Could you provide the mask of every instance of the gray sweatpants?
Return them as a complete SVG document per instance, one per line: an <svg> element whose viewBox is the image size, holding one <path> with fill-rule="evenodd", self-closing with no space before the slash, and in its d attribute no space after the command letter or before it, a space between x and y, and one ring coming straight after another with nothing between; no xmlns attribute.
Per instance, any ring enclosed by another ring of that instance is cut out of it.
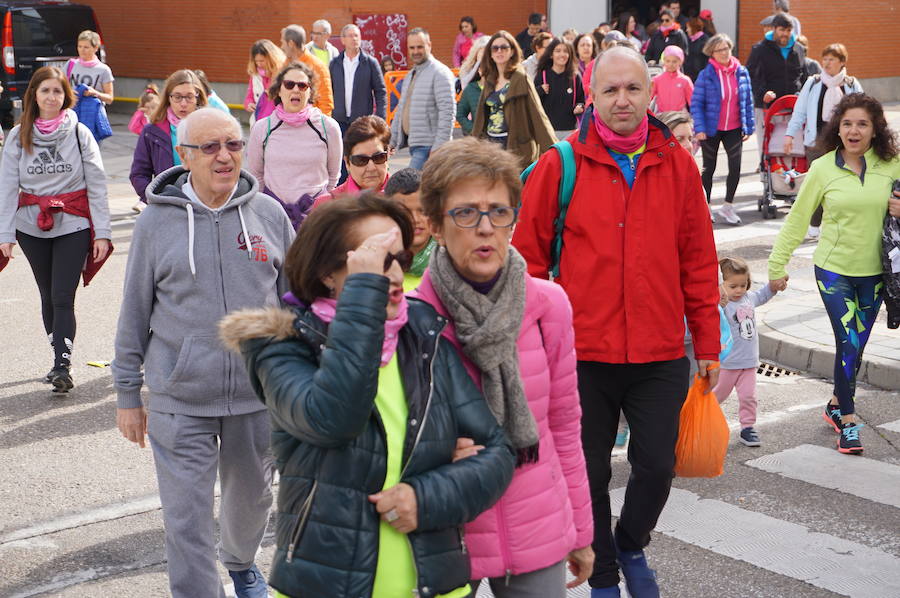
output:
<svg viewBox="0 0 900 598"><path fill-rule="evenodd" d="M267 410L245 415L218 417L197 417L149 411L148 434L153 451L163 512L170 589L174 598L224 598L225 594L216 565L214 494L217 471L221 481L221 496L219 513L220 541L217 555L227 570L244 571L252 565L267 524L269 509L272 503L272 460L269 455L270 437L270 420Z"/></svg>
<svg viewBox="0 0 900 598"><path fill-rule="evenodd" d="M488 578L488 582L495 598L566 598L566 583L565 560L540 570L509 577L508 584L506 577ZM473 587L477 588L478 584L473 582Z"/></svg>

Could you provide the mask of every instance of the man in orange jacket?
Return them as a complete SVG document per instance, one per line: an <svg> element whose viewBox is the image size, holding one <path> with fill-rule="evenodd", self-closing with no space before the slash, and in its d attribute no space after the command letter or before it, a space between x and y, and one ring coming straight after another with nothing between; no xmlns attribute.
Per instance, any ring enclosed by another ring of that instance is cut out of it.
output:
<svg viewBox="0 0 900 598"><path fill-rule="evenodd" d="M332 84L328 66L307 50L305 29L301 25L292 24L284 28L281 33L281 47L287 56L286 65L296 61L305 64L310 67L315 76L315 94L316 100L314 104L324 115L330 116L334 108Z"/></svg>
<svg viewBox="0 0 900 598"><path fill-rule="evenodd" d="M594 106L586 112L580 129L568 136L576 157L576 182L565 222L559 278L573 305L584 447L591 487L595 532L593 548L597 556L591 579L592 598L618 597L619 567L633 598L658 598L660 589L643 553L671 489L680 409L688 391L689 362L684 353L684 316L692 333L700 372L714 384L718 376L714 365L720 350L717 305L719 299L716 251L700 176L692 157L680 146L666 127L648 113L651 80L644 60L630 48L615 47L600 55L591 84ZM547 278L559 207L557 196L562 167L559 152L549 151L542 156L524 186L522 211L512 242L529 263L529 274ZM629 454L632 470L615 535L610 528L610 460L621 410L632 429Z"/></svg>

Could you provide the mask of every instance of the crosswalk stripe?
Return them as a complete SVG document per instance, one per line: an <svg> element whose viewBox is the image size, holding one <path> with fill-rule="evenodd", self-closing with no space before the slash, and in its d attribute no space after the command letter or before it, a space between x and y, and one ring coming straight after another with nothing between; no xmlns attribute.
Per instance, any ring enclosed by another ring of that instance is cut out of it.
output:
<svg viewBox="0 0 900 598"><path fill-rule="evenodd" d="M794 479L810 483L883 504L900 508L900 466L862 457L849 457L832 448L804 444L781 452L767 455L745 462L748 466Z"/></svg>
<svg viewBox="0 0 900 598"><path fill-rule="evenodd" d="M897 598L900 594L900 558L855 542L812 531L803 526L740 508L725 502L702 498L695 493L673 488L656 528L657 532L728 557L740 560L775 573L803 581L814 586L853 598ZM620 488L611 492L613 513L619 513L626 489Z"/></svg>
<svg viewBox="0 0 900 598"><path fill-rule="evenodd" d="M900 419L895 421L891 422L880 425L878 427L892 431L896 432L900 432Z"/></svg>

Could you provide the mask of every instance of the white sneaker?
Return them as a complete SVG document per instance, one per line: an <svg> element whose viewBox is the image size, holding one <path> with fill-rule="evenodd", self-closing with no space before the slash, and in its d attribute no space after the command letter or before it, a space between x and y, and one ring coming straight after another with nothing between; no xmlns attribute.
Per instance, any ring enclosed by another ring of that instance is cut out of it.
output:
<svg viewBox="0 0 900 598"><path fill-rule="evenodd" d="M807 237L814 239L818 239L820 234L820 227L814 226L808 226Z"/></svg>
<svg viewBox="0 0 900 598"><path fill-rule="evenodd" d="M738 225L742 223L741 218L737 214L735 210L733 205L729 203L725 203L719 210L719 212L728 224L734 225Z"/></svg>
<svg viewBox="0 0 900 598"><path fill-rule="evenodd" d="M715 213L713 211L710 204L708 204L708 206L710 218L711 223L715 223L716 221Z"/></svg>
<svg viewBox="0 0 900 598"><path fill-rule="evenodd" d="M138 214L142 212L146 204L140 201L139 201L134 205L132 207L132 211Z"/></svg>

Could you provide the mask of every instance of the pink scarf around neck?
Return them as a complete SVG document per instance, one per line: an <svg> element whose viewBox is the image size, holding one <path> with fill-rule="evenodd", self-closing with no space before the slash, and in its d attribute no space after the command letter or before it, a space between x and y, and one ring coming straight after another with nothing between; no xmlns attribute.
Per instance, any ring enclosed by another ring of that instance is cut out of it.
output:
<svg viewBox="0 0 900 598"><path fill-rule="evenodd" d="M399 305L398 313L396 318L385 321L384 336L381 357L381 368L388 364L396 351L399 339L399 332L408 321L408 305L405 295ZM329 323L333 320L336 314L337 299L317 298L310 307L314 314L324 322Z"/></svg>
<svg viewBox="0 0 900 598"><path fill-rule="evenodd" d="M607 148L618 153L627 154L633 153L646 143L649 127L649 121L646 114L634 132L627 136L623 136L617 133L607 126L600 118L596 112L593 113L593 124L603 143Z"/></svg>
<svg viewBox="0 0 900 598"><path fill-rule="evenodd" d="M303 125L308 121L310 114L310 106L305 107L304 109L298 112L291 113L286 111L280 102L275 109L276 116L282 121L291 126L298 127Z"/></svg>
<svg viewBox="0 0 900 598"><path fill-rule="evenodd" d="M173 127L177 127L181 120L175 113L170 106L167 110L167 120Z"/></svg>
<svg viewBox="0 0 900 598"><path fill-rule="evenodd" d="M100 62L96 59L90 61L86 61L80 58L76 59L80 65L88 68L97 66Z"/></svg>
<svg viewBox="0 0 900 598"><path fill-rule="evenodd" d="M58 116L52 119L48 119L36 118L34 123L36 127L41 134L50 134L56 130L66 118L66 110L61 110Z"/></svg>

